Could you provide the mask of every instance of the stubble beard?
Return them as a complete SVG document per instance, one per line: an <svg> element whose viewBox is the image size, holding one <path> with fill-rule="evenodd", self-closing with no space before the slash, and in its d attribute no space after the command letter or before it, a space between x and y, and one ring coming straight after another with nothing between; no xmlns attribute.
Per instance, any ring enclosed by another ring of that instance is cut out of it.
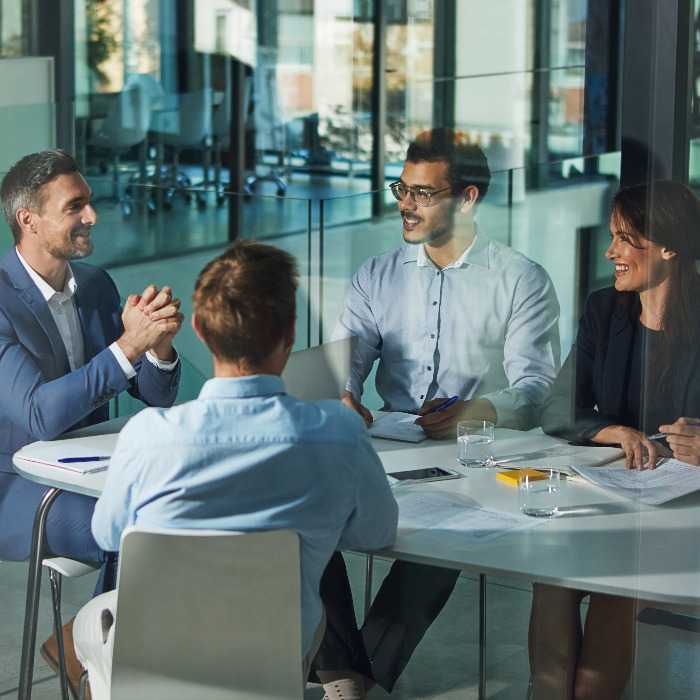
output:
<svg viewBox="0 0 700 700"><path fill-rule="evenodd" d="M87 242L80 245L75 240L84 238L79 234L71 234L69 241L60 245L53 245L48 248L48 252L55 258L67 261L84 259L90 256L94 251L94 245L91 238L87 238Z"/></svg>

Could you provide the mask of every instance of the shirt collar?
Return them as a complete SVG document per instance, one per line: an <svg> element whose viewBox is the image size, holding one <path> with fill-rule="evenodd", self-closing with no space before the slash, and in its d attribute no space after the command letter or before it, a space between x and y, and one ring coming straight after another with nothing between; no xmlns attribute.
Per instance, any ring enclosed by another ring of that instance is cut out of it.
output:
<svg viewBox="0 0 700 700"><path fill-rule="evenodd" d="M29 275L32 280L37 286L41 294L47 302L56 294L64 294L67 298L71 298L75 293L77 289L77 284L69 264L68 267L68 273L64 287L63 292L57 292L34 270L29 265L20 254L19 250L15 247L16 252L19 260Z"/></svg>
<svg viewBox="0 0 700 700"><path fill-rule="evenodd" d="M272 375L251 375L253 376L237 377L215 378L207 380L200 391L199 398L246 398L272 396L286 393L284 382L280 377Z"/></svg>
<svg viewBox="0 0 700 700"><path fill-rule="evenodd" d="M489 245L489 240L475 222L475 237L471 244L458 260L443 269L463 267L467 265L473 265L489 269L489 263L488 251ZM428 255L423 244L415 245L405 243L404 246L405 253L404 258L404 264L414 262L420 267L429 267L437 269L435 265Z"/></svg>

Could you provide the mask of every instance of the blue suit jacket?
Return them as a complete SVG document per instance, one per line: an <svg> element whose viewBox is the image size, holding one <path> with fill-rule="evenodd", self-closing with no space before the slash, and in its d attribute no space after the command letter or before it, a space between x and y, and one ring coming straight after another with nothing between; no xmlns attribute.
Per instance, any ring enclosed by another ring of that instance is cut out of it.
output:
<svg viewBox="0 0 700 700"><path fill-rule="evenodd" d="M0 261L0 441L0 471L13 472L11 458L18 449L35 440L49 440L70 429L103 421L109 418L108 401L125 389L148 405L170 407L176 398L180 372L180 363L172 373L161 370L143 357L135 364L136 376L129 381L108 346L123 334L120 299L114 282L104 270L86 263L72 262L71 267L77 283L75 301L83 333L85 366L71 372L65 347L47 304L36 285L29 277L13 246Z"/></svg>
<svg viewBox="0 0 700 700"><path fill-rule="evenodd" d="M589 444L590 438L606 426L619 424L625 398L625 384L634 341L634 328L614 286L592 293L587 300L575 343L555 382L550 396L540 416L544 432L564 438L577 444ZM681 357L677 358L672 390L673 415L668 417L667 422L671 423L683 416L700 417L700 345L696 344L683 350Z"/></svg>

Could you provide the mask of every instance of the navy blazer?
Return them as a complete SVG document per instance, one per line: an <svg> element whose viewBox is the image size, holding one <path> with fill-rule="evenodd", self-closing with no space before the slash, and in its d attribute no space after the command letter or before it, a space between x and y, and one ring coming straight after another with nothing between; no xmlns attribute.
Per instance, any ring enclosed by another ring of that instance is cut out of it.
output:
<svg viewBox="0 0 700 700"><path fill-rule="evenodd" d="M542 427L546 433L564 438L576 444L590 444L590 438L603 428L612 425L620 425L628 365L631 360L634 340L634 328L615 288L611 287L594 292L588 297L574 345L553 386L551 394L541 414ZM700 344L695 344L683 351L677 360L671 393L674 415L667 417L670 424L682 416L700 417Z"/></svg>
<svg viewBox="0 0 700 700"><path fill-rule="evenodd" d="M171 372L161 370L143 357L134 366L137 375L129 381L108 346L123 334L120 299L116 286L110 276L100 268L83 262L72 262L71 266L77 285L75 302L83 333L85 365L71 372L66 350L45 299L21 263L13 245L0 262L0 445L0 471L12 472L12 455L23 446L37 440L49 440L68 430L104 421L109 417L108 401L124 390L148 405L166 407L172 405L177 395L181 363Z"/></svg>

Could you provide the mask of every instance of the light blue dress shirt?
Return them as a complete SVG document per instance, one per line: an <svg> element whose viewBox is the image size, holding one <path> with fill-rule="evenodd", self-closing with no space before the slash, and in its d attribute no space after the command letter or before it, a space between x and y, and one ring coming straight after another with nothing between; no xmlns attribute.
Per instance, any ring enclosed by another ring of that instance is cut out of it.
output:
<svg viewBox="0 0 700 700"><path fill-rule="evenodd" d="M334 330L333 339L356 335L360 337L346 388L358 399L375 360L379 359L375 386L384 403L383 410L416 412L425 401L438 397L486 398L494 405L500 427L528 430L537 424L540 409L559 368L558 302L551 280L541 266L517 252L486 237L478 230L472 244L457 261L441 270L429 258L423 245L407 245L367 260L354 275L343 310Z"/></svg>
<svg viewBox="0 0 700 700"><path fill-rule="evenodd" d="M285 394L284 382L278 377L259 375L250 377L213 379L206 382L197 400L168 409L146 409L131 419L121 432L110 464L103 493L97 503L92 522L94 538L105 550L117 550L123 528L132 524L149 527L237 530L246 531L280 529L294 530L300 538L302 630L302 653L307 654L321 616L319 581L329 558L335 549L371 550L392 544L395 540L398 510L384 471L361 418L338 401L302 402Z"/></svg>

